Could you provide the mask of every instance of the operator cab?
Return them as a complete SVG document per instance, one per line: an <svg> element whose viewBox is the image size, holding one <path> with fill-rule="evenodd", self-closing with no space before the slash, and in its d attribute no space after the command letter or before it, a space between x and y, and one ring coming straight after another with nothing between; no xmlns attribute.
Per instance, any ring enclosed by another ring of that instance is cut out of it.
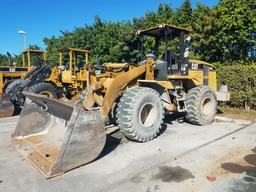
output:
<svg viewBox="0 0 256 192"><path fill-rule="evenodd" d="M141 38L140 46L141 60L145 59L144 54L144 42L146 37L154 38L154 44L153 49L150 54L146 54L146 58L150 57L157 61L155 65L156 80L161 80L163 81L168 79L168 75L185 75L187 70L185 68L188 67L188 54L190 43L190 35L192 31L187 29L176 27L171 25L161 24L161 25L144 30L137 31L137 33ZM179 51L174 52L169 48L176 45L177 50L177 41L179 38ZM162 47L165 51L160 51ZM162 54L161 56L161 52L163 52Z"/></svg>
<svg viewBox="0 0 256 192"><path fill-rule="evenodd" d="M39 65L43 63L47 60L46 55L46 51L44 50L38 50L27 48L29 49L24 50L22 53L22 66L25 67L30 67L32 63L32 66Z"/></svg>
<svg viewBox="0 0 256 192"><path fill-rule="evenodd" d="M73 48L66 48L62 49L59 49L59 68L66 71L71 71L69 72L73 75L83 69L88 62L88 54L89 52L86 48L85 50Z"/></svg>

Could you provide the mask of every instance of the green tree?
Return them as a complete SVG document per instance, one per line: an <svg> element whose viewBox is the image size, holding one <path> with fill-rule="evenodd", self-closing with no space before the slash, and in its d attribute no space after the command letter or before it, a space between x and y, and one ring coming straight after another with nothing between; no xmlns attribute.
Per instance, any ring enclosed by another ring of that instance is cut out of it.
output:
<svg viewBox="0 0 256 192"><path fill-rule="evenodd" d="M8 64L8 57L6 55L0 54L0 66L4 66Z"/></svg>
<svg viewBox="0 0 256 192"><path fill-rule="evenodd" d="M202 4L198 4L195 10L192 9L190 0L184 0L183 4L176 10L173 10L170 4L160 3L156 11L149 11L139 18L135 17L132 21L118 22L110 22L102 21L100 17L96 15L94 24L76 28L72 31L61 31L61 37L44 38L50 60L51 59L58 63L58 56L57 52L59 48L69 47L86 48L90 48L90 61L95 62L98 57L102 63L108 61L117 62L135 62L139 55L139 51L138 47L139 39L135 34L138 29L143 29L158 25L158 24L165 23L193 29L192 40L192 57L212 62L219 62L245 60L243 61L255 60L256 52L255 44L256 18L256 6L255 0L221 0L219 4L212 8L210 8ZM149 38L145 42L145 52L149 52L155 41ZM174 45L170 46L174 52L177 48L178 41L174 41ZM163 50L163 46L161 45L159 51L161 56Z"/></svg>
<svg viewBox="0 0 256 192"><path fill-rule="evenodd" d="M215 19L215 12L210 8L200 3L197 3L196 8L193 12L192 15L192 22L191 24L193 32L192 35L192 57L198 59L210 60L210 55L211 53L209 49L210 44L209 40L212 35L214 21Z"/></svg>
<svg viewBox="0 0 256 192"><path fill-rule="evenodd" d="M192 11L191 1L189 0L184 0L184 1L180 8L179 7L175 15L174 24L179 25L181 27L190 27L191 25L192 18L192 14L193 10Z"/></svg>
<svg viewBox="0 0 256 192"><path fill-rule="evenodd" d="M213 31L212 29L211 34L212 34L209 38L209 45L211 45L211 51L210 60L215 61L220 61L222 62L227 61L232 62L240 60L244 61L248 61L250 58L249 54L253 49L256 42L255 38L256 24L256 5L255 0L235 0L237 1L229 0L221 0L219 4L214 8L216 12Z"/></svg>

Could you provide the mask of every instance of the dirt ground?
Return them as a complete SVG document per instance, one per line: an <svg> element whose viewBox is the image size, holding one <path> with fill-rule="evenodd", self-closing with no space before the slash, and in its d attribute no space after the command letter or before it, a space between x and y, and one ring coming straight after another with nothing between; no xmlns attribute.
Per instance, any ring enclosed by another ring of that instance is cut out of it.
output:
<svg viewBox="0 0 256 192"><path fill-rule="evenodd" d="M165 121L165 129L159 137L150 142L144 143L138 143L130 141L120 136L118 132L108 135L105 147L100 157L95 161L89 164L70 171L60 176L47 180L20 154L16 151L14 147L10 142L10 135L14 131L18 118L19 117L0 119L0 192L12 192L14 191L25 192L31 191L36 192L67 192L71 191L106 192L131 192L169 192L167 191L182 192L256 192L256 123L245 120L230 119L220 118L212 124L207 126L194 126L168 116Z"/></svg>
<svg viewBox="0 0 256 192"><path fill-rule="evenodd" d="M235 108L221 107L218 111L218 115L227 117L237 119L242 119L246 120L255 121L256 123L256 111L254 110L247 111L247 110Z"/></svg>

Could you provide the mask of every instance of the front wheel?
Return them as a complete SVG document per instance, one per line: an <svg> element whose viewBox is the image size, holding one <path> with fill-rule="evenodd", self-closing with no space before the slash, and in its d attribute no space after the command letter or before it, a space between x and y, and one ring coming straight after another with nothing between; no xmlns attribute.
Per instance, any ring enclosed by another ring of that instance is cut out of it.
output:
<svg viewBox="0 0 256 192"><path fill-rule="evenodd" d="M217 100L214 92L207 86L197 86L199 87L192 88L188 93L185 100L186 110L185 120L190 123L192 124L199 125L205 125L209 124L214 121L215 116L217 111Z"/></svg>
<svg viewBox="0 0 256 192"><path fill-rule="evenodd" d="M29 88L29 91L33 93L43 95L49 98L57 98L57 93L56 88L52 85L48 83L39 83L34 85Z"/></svg>
<svg viewBox="0 0 256 192"><path fill-rule="evenodd" d="M13 81L6 87L5 92L6 94L7 92L10 96L10 99L13 104L14 104L16 109L19 109L20 107L21 105L22 107L25 101L25 97L23 96L22 92L25 88L25 83L26 85L27 81L23 79L18 79Z"/></svg>
<svg viewBox="0 0 256 192"><path fill-rule="evenodd" d="M126 137L132 140L142 142L146 142L151 140L156 137L159 133L161 128L162 128L164 115L164 111L161 99L159 93L153 89L145 87L138 87L127 90L120 99L117 109L117 123L119 124L120 130Z"/></svg>

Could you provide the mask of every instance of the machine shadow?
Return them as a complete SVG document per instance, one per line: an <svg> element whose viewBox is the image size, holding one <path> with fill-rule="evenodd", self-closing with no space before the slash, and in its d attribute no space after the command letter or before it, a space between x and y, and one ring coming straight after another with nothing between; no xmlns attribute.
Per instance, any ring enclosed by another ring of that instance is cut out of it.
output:
<svg viewBox="0 0 256 192"><path fill-rule="evenodd" d="M104 147L102 152L100 154L95 160L97 160L107 155L113 151L121 142L122 138L117 138L113 136L108 134L106 139L106 143Z"/></svg>
<svg viewBox="0 0 256 192"><path fill-rule="evenodd" d="M121 142L123 138L117 137L116 137L113 135L107 134L106 143L104 147L102 152L100 154L95 160L95 161L102 158L110 153L117 148L120 143L121 145ZM178 121L179 123L183 123L184 121L184 117L185 113L179 112L175 113L166 115L164 119L164 123L160 131L158 136L161 136L165 131L167 127L167 124L173 124L174 121ZM132 141L135 142L137 141Z"/></svg>
<svg viewBox="0 0 256 192"><path fill-rule="evenodd" d="M173 122L178 121L179 123L183 123L184 121L185 113L183 112L177 112L172 114L168 114L165 116L164 123L167 124L173 124Z"/></svg>

